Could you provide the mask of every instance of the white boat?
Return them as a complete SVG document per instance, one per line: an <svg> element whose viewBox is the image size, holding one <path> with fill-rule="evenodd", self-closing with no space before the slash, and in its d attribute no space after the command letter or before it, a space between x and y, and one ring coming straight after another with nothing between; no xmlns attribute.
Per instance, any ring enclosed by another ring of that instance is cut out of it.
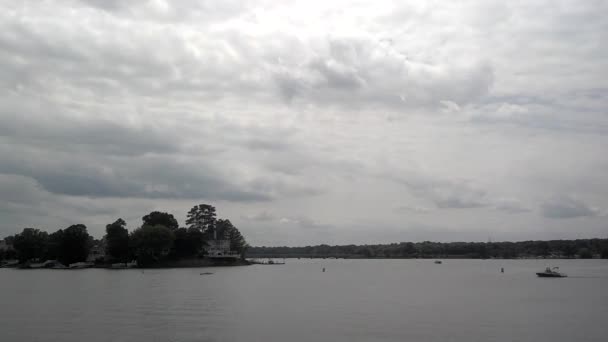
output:
<svg viewBox="0 0 608 342"><path fill-rule="evenodd" d="M544 272L538 272L536 273L538 277L546 277L557 278L566 277L568 276L564 273L559 272L559 268L557 267L555 267L552 269L548 267L547 267Z"/></svg>

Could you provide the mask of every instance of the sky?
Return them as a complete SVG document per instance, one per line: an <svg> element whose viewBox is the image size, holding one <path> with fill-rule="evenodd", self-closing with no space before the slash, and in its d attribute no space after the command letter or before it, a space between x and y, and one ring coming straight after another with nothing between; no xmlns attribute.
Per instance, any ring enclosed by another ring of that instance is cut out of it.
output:
<svg viewBox="0 0 608 342"><path fill-rule="evenodd" d="M78 223L86 224L91 235L102 238L106 225L121 217L132 231L141 225L141 217L154 210L171 212L183 226L188 209L200 203L214 204L220 217L230 219L253 245L365 244L410 241L489 241L608 237L608 26L606 1L396 1L132 0L0 1L0 238L31 226L51 232Z"/></svg>

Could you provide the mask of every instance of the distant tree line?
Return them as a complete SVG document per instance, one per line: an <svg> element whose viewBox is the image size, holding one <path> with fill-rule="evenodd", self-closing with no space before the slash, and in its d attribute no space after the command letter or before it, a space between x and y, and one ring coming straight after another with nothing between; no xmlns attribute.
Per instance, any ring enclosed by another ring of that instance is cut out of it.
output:
<svg viewBox="0 0 608 342"><path fill-rule="evenodd" d="M106 235L100 240L96 240L88 234L86 225L80 224L73 225L50 234L37 228L26 228L20 233L3 239L13 249L0 251L0 260L17 258L21 262L49 260L57 260L65 265L86 260L90 250L96 246L105 246L105 258L97 262L112 263L119 263L137 260L139 265L150 265L160 261L200 257L205 255L205 247L210 239L214 238L230 240L231 250L237 252L243 256L248 245L238 229L227 219L216 219L216 207L206 204L201 204L192 208L187 214L186 227L179 227L178 222L172 214L164 212L154 211L142 217L142 225L131 232L128 231L126 222L121 218L106 226Z"/></svg>
<svg viewBox="0 0 608 342"><path fill-rule="evenodd" d="M247 256L252 258L259 257L311 257L315 258L324 257L355 258L488 258L532 258L536 257L551 258L591 258L595 257L608 258L608 239L580 239L576 240L525 241L517 242L452 242L448 243L430 242L406 242L387 244L363 245L347 245L335 246L323 245L300 247L250 247L247 252Z"/></svg>

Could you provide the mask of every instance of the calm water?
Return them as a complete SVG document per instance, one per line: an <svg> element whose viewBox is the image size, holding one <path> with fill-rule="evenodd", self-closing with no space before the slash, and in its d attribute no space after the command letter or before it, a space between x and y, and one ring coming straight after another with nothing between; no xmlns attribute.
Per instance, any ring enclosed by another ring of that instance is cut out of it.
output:
<svg viewBox="0 0 608 342"><path fill-rule="evenodd" d="M608 260L563 260L546 262L542 260L448 260L437 266L431 260L288 260L286 265L199 269L142 270L83 270L79 271L25 270L0 269L0 341L343 341L608 341ZM562 279L542 279L535 276L534 271L557 265L571 277ZM199 275L206 270L215 274ZM505 267L505 274L499 273L500 267Z"/></svg>

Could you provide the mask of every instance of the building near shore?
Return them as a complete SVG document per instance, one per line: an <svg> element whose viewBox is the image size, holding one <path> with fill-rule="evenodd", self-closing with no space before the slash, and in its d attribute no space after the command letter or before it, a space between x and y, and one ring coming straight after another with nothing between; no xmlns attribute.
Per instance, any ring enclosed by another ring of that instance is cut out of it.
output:
<svg viewBox="0 0 608 342"><path fill-rule="evenodd" d="M105 244L102 242L92 246L87 257L86 261L89 262L95 262L100 260L104 260L106 255L105 252Z"/></svg>
<svg viewBox="0 0 608 342"><path fill-rule="evenodd" d="M206 257L210 258L219 259L236 259L240 258L239 253L235 251L231 251L230 244L231 246L230 240L226 239L217 239L217 234L214 230L214 239L207 241L207 245L205 248L206 253Z"/></svg>
<svg viewBox="0 0 608 342"><path fill-rule="evenodd" d="M0 251L10 251L14 250L13 246L6 241L6 239L2 239L1 241L0 239Z"/></svg>

